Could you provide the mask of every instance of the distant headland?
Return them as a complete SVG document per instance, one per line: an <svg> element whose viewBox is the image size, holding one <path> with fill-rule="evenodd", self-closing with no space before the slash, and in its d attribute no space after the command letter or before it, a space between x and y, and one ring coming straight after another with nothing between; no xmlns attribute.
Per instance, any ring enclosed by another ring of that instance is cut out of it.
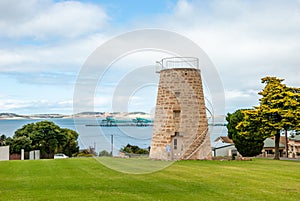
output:
<svg viewBox="0 0 300 201"><path fill-rule="evenodd" d="M131 119L139 117L143 118L152 119L151 115L147 113L143 112L82 112L74 114L69 115L61 114L35 114L25 115L13 113L9 113L5 112L6 113L0 113L0 120L3 119L41 119L62 118L105 118L109 116L120 119Z"/></svg>

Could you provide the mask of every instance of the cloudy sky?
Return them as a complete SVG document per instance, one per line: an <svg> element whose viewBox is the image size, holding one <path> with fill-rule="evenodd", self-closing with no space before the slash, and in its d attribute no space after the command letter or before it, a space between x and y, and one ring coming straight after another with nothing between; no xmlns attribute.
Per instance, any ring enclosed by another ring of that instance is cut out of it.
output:
<svg viewBox="0 0 300 201"><path fill-rule="evenodd" d="M263 87L259 80L265 76L276 76L285 79L285 83L290 86L300 86L299 72L300 62L300 0L276 0L272 1L264 0L178 0L154 0L148 1L130 0L126 1L116 0L101 0L65 1L43 0L0 0L0 112L12 112L22 114L47 113L58 113L69 114L73 113L73 96L77 78L85 62L95 49L114 37L134 30L154 28L172 31L188 38L193 41L203 49L214 64L218 72L224 88L226 104L225 112L231 112L240 108L249 108L258 104L258 93ZM111 111L112 99L116 87L126 75L147 65L151 65L163 57L166 53L144 52L126 56L114 63L104 77L99 82L100 87L95 91L94 104L96 111ZM130 98L128 110L132 111L137 110L147 112L153 110L155 100L157 79L153 77L153 83L136 89Z"/></svg>

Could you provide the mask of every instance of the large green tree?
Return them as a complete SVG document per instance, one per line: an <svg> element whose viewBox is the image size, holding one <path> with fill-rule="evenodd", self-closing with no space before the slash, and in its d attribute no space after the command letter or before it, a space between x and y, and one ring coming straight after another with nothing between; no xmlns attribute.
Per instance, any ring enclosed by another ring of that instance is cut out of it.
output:
<svg viewBox="0 0 300 201"><path fill-rule="evenodd" d="M243 156L248 157L255 156L261 153L264 144L263 142L265 138L261 133L259 125L257 121L257 115L256 110L238 110L231 114L228 112L226 119L228 123L227 125L228 133L228 137L232 139L239 153Z"/></svg>
<svg viewBox="0 0 300 201"><path fill-rule="evenodd" d="M288 157L288 145L287 132L290 130L300 131L300 88L288 87L282 83L285 80L274 77L265 77L261 79L263 84L265 84L264 89L258 94L262 96L259 100L260 105L251 110L244 110L238 111L233 115L228 115L228 134L234 141L237 147L242 143L247 141L251 141L259 147L259 144L267 137L275 136L275 155L274 159L279 159L279 152L280 132L283 130L285 134L286 142L286 157Z"/></svg>
<svg viewBox="0 0 300 201"><path fill-rule="evenodd" d="M263 97L259 99L260 103L260 106L256 108L260 115L261 121L263 125L265 130L268 131L271 136L275 136L275 159L279 159L279 149L280 131L284 130L286 141L286 157L288 157L288 145L287 132L290 130L300 130L300 88L288 87L282 83L285 80L274 77L262 77L262 83L266 84L263 90L259 94Z"/></svg>
<svg viewBox="0 0 300 201"><path fill-rule="evenodd" d="M42 122L32 123L25 125L21 128L16 131L11 142L11 145L14 146L16 140L20 138L21 139L29 139L31 143L29 144L31 145L30 149L37 149L41 151L41 155L45 156L50 157L54 154L60 152L64 153L69 156L72 156L72 154L77 153L79 150L77 139L78 137L78 133L74 131L69 129L61 128L57 125L52 122L48 121L40 121ZM12 149L13 153L20 153L19 147L23 148L20 144L17 149ZM22 146L25 147L25 145Z"/></svg>

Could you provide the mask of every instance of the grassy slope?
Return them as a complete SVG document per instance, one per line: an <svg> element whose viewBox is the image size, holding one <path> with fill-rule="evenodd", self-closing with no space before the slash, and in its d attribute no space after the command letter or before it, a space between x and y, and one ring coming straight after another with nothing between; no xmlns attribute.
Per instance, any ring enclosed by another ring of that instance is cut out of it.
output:
<svg viewBox="0 0 300 201"><path fill-rule="evenodd" d="M0 200L112 200L294 200L298 200L300 196L300 162L286 161L277 161L260 159L256 159L252 161L179 161L161 171L149 174L143 174L137 175L120 173L107 168L94 159L82 159L52 160L26 161L4 161L0 162Z"/></svg>

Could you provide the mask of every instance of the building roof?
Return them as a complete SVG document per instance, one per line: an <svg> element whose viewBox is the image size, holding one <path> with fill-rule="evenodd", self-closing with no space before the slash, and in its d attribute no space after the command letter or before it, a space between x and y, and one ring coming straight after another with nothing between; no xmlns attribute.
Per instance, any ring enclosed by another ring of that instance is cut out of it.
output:
<svg viewBox="0 0 300 201"><path fill-rule="evenodd" d="M274 148L275 146L275 140L271 138L268 138L264 140L264 148ZM279 147L285 148L283 147L285 147L284 144L280 143L279 142Z"/></svg>
<svg viewBox="0 0 300 201"><path fill-rule="evenodd" d="M215 144L214 144L213 148L216 149L228 146L228 145L232 145L235 143L227 136L220 136L214 140ZM274 148L275 146L275 140L272 138L268 138L264 140L264 148ZM285 146L283 142L285 142L284 136L281 136L279 146L280 148L284 148ZM300 135L298 135L297 138L292 138L295 139L299 139L300 141Z"/></svg>
<svg viewBox="0 0 300 201"><path fill-rule="evenodd" d="M296 141L300 141L300 135L296 135L292 138L291 136L289 139L290 140Z"/></svg>
<svg viewBox="0 0 300 201"><path fill-rule="evenodd" d="M219 136L216 140L215 138L215 142L220 141L223 143L225 143L234 144L232 140L227 136Z"/></svg>
<svg viewBox="0 0 300 201"><path fill-rule="evenodd" d="M286 144L286 141L285 136L280 136L280 143L284 144L282 145ZM271 137L271 140L272 138L275 142L275 136Z"/></svg>
<svg viewBox="0 0 300 201"><path fill-rule="evenodd" d="M222 145L217 145L213 147L212 148L213 151L216 150L228 147L234 147L235 149L235 145L233 144L224 144Z"/></svg>

